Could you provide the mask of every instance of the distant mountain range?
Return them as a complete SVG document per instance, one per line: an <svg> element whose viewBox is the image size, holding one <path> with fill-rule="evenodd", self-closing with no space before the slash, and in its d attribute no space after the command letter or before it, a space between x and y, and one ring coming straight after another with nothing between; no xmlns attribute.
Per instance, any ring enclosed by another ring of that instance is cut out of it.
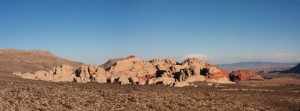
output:
<svg viewBox="0 0 300 111"><path fill-rule="evenodd" d="M216 66L218 66L222 68L223 68L229 72L233 71L234 70L245 69L257 71L261 71L265 70L270 71L280 71L289 69L297 65L299 63L284 63L268 62L238 62L240 63L223 64L216 64Z"/></svg>

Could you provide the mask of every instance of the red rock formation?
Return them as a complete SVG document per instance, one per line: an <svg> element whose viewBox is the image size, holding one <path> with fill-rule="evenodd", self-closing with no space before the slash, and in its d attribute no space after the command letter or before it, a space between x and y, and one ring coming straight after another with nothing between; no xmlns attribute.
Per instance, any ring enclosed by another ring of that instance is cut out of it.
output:
<svg viewBox="0 0 300 111"><path fill-rule="evenodd" d="M236 71L232 71L229 76L231 77L229 78L233 81L244 80L264 80L263 78L256 73L252 71L248 70L240 70Z"/></svg>
<svg viewBox="0 0 300 111"><path fill-rule="evenodd" d="M219 67L211 67L210 69L209 67L210 73L208 76L209 79L214 79L218 80L218 79L226 77L228 80L229 78L229 76L227 71ZM213 70L215 71L210 71Z"/></svg>

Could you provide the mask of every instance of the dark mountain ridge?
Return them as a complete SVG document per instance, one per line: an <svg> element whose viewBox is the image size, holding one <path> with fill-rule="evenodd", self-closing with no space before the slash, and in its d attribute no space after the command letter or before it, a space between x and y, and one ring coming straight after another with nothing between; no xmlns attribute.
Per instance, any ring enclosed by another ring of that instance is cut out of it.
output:
<svg viewBox="0 0 300 111"><path fill-rule="evenodd" d="M222 67L223 68L227 70L228 71L238 70L241 69L245 69L257 71L268 70L268 71L270 70L271 71L286 70L297 65L297 63L284 63L268 62L261 62L257 61L259 62L243 62L227 64L217 64L216 66Z"/></svg>
<svg viewBox="0 0 300 111"><path fill-rule="evenodd" d="M291 69L280 72L282 73L293 73L300 74L300 63L294 67L291 68Z"/></svg>

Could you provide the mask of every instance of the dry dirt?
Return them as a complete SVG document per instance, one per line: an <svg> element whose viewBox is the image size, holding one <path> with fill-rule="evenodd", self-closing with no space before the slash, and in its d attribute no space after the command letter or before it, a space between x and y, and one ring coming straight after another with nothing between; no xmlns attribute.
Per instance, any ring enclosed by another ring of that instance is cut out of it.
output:
<svg viewBox="0 0 300 111"><path fill-rule="evenodd" d="M273 86L283 86L283 87L288 85L291 86L300 86L300 80L299 78L295 78L283 77L285 78L280 78L266 79L263 81L259 80L255 81L257 80L243 81L237 82L237 84L245 86L254 86L258 87Z"/></svg>
<svg viewBox="0 0 300 111"><path fill-rule="evenodd" d="M251 87L236 85L220 85L223 87L213 87L209 86L205 83L197 83L198 87L190 87L178 88L159 85L144 85L146 86L132 85L106 84L86 83L55 83L43 81L38 81L22 79L9 74L0 74L0 110L56 110L106 110L179 110L221 110L219 111L226 110L273 110L280 111L291 110L300 111L300 93L292 92L287 91L299 90L300 86L289 86L263 87L266 89L270 89L275 90L279 89L285 91L274 91L270 92L254 91L238 91L222 90L220 89L240 88L238 89L246 88L250 89L256 87Z"/></svg>

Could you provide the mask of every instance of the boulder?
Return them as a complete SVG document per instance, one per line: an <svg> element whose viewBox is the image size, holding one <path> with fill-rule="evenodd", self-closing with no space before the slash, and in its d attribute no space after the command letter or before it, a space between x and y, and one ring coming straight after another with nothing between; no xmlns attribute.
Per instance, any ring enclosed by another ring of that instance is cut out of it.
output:
<svg viewBox="0 0 300 111"><path fill-rule="evenodd" d="M75 82L81 83L81 78L80 77L76 77L76 75L73 79L74 83Z"/></svg>
<svg viewBox="0 0 300 111"><path fill-rule="evenodd" d="M67 65L64 65L57 67L53 69L53 79L53 80L50 81L57 82L73 82L74 80L74 72L73 67ZM52 72L51 70L49 74L51 74Z"/></svg>
<svg viewBox="0 0 300 111"><path fill-rule="evenodd" d="M185 66L181 65L173 65L172 67L171 65L171 70L173 73L180 72L180 70L185 69L183 68L187 68Z"/></svg>
<svg viewBox="0 0 300 111"><path fill-rule="evenodd" d="M59 76L72 75L74 72L72 67L67 65L63 65L58 67L57 67L53 69L53 74Z"/></svg>
<svg viewBox="0 0 300 111"><path fill-rule="evenodd" d="M118 83L123 84L130 84L130 82L128 78L129 77L124 76L120 76L118 79Z"/></svg>
<svg viewBox="0 0 300 111"><path fill-rule="evenodd" d="M136 61L141 61L137 58L139 57L134 56L130 56L125 59L117 61L114 65L110 67L110 71L109 72L115 73L117 72L128 71L133 68L133 66Z"/></svg>
<svg viewBox="0 0 300 111"><path fill-rule="evenodd" d="M129 80L132 84L138 84L139 83L139 79L136 77L130 77Z"/></svg>
<svg viewBox="0 0 300 111"><path fill-rule="evenodd" d="M112 76L108 77L107 81L108 79L108 82L113 83L115 83L117 78Z"/></svg>
<svg viewBox="0 0 300 111"><path fill-rule="evenodd" d="M141 80L138 81L138 84L141 85L145 85L146 83L146 81L141 79Z"/></svg>
<svg viewBox="0 0 300 111"><path fill-rule="evenodd" d="M121 60L123 61L119 61L115 64L117 65L113 65L115 66L111 69L110 68L110 72L114 73L123 71L127 71L131 69L133 66L133 62L128 60Z"/></svg>
<svg viewBox="0 0 300 111"><path fill-rule="evenodd" d="M76 71L76 75L78 78L79 76L81 80L79 81L83 83L90 82L90 75L88 70L88 66L84 65L83 65L78 69Z"/></svg>
<svg viewBox="0 0 300 111"><path fill-rule="evenodd" d="M97 75L96 74L95 81L98 83L106 83L107 81L107 79L105 75L101 74Z"/></svg>
<svg viewBox="0 0 300 111"><path fill-rule="evenodd" d="M155 78L151 78L153 79L149 79L147 82L147 84L152 85L150 84L155 84Z"/></svg>
<svg viewBox="0 0 300 111"><path fill-rule="evenodd" d="M96 67L91 65L91 66L88 67L89 74L95 74L96 71Z"/></svg>
<svg viewBox="0 0 300 111"><path fill-rule="evenodd" d="M188 77L185 81L190 83L194 82L205 81L206 79L206 77L202 75L198 76L193 75L193 76Z"/></svg>
<svg viewBox="0 0 300 111"><path fill-rule="evenodd" d="M166 77L160 77L158 78L154 81L158 84L169 85L173 85L174 82L175 84L175 79L174 78Z"/></svg>
<svg viewBox="0 0 300 111"><path fill-rule="evenodd" d="M97 75L101 74L107 76L105 77L110 77L111 75L111 74L105 71L102 67L98 67L96 70L95 74Z"/></svg>
<svg viewBox="0 0 300 111"><path fill-rule="evenodd" d="M158 70L165 70L165 71L169 69L169 67L163 64L159 64L156 66Z"/></svg>
<svg viewBox="0 0 300 111"><path fill-rule="evenodd" d="M181 82L175 82L174 87L183 87L191 85L187 82L183 81Z"/></svg>

